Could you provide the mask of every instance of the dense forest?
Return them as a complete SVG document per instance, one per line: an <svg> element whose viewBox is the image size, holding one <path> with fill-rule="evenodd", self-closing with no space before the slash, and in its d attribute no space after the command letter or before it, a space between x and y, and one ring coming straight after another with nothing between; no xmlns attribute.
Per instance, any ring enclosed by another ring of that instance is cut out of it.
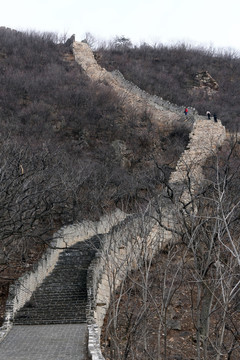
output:
<svg viewBox="0 0 240 360"><path fill-rule="evenodd" d="M177 125L174 130L163 134L151 120L151 113L146 109L139 113L133 108L124 106L124 100L105 84L94 84L74 60L71 47L66 39L50 33L24 33L0 27L0 117L1 121L0 140L1 156L0 160L1 180L0 216L1 220L0 241L0 297L2 310L9 284L35 262L50 243L53 233L62 226L86 219L95 219L117 207L129 213L142 210L166 186L169 176L189 140L189 128ZM130 81L149 93L159 96L180 106L194 107L204 117L207 111L215 112L232 135L216 158L209 159L204 170L210 184L194 200L199 210L199 218L186 224L183 217L179 220L182 230L179 239L150 263L141 263L140 272L131 273L111 304L102 341L106 357L112 359L171 359L189 359L198 354L198 360L204 353L204 359L235 359L239 350L239 305L238 278L240 262L236 255L239 224L239 146L236 134L240 113L239 95L240 59L232 53L217 53L212 50L193 48L184 44L168 47L161 44L153 46L146 44L136 47L128 39L120 38L104 46L100 46L93 51L98 63L109 71L118 70ZM210 307L213 315L210 327L211 336L204 338L197 320L202 321L201 314L202 297L215 284ZM182 315L186 314L189 327L181 332L176 320L170 330L167 326L167 313L171 312L173 321L179 308ZM175 339L177 357L173 357L170 339ZM111 315L116 312L116 302L120 316L113 321ZM174 290L166 303L165 294L170 288ZM207 85L198 75L207 74L208 79ZM187 339L188 346L181 349L182 340ZM142 285L147 276L149 283L147 289ZM190 316L195 308L200 318ZM167 285L158 293L159 283ZM147 322L155 316L155 325ZM205 284L201 288L194 285ZM224 312L224 322L220 319ZM147 341L151 348L145 346ZM197 304L194 299L200 299Z"/></svg>

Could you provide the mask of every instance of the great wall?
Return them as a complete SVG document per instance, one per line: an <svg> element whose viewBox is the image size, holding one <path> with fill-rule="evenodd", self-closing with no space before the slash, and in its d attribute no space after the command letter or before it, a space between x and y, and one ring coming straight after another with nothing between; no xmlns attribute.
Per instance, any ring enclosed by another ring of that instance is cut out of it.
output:
<svg viewBox="0 0 240 360"><path fill-rule="evenodd" d="M94 360L104 359L101 353L99 339L102 325L109 303L113 282L115 289L126 275L127 271L133 267L141 251L142 240L146 241L146 251L152 255L163 245L172 239L171 229L176 210L172 203L166 201L163 205L162 227L151 218L151 208L144 214L129 215L119 210L102 218L97 222L85 222L67 227L62 229L54 236L53 245L47 252L31 272L24 275L11 287L6 309L5 322L0 332L3 341L0 345L0 359L5 360L6 342L11 333L11 329L19 328L23 325L88 323L86 330L88 338L88 357ZM189 190L188 186L190 178L191 190L193 193L204 180L202 168L207 158L213 155L226 138L226 132L220 121L216 123L198 115L194 109L190 109L190 115L189 126L191 127L190 142L178 162L175 171L171 174L170 181L171 186L176 189L181 203L187 203ZM109 73L98 65L90 48L86 43L73 42L73 53L76 61L93 81L102 82L113 88L118 94L122 96L127 104L140 109L148 108L151 112L153 121L162 129L174 127L176 123L184 121L183 116L183 109L155 96L151 96L124 79L122 75L118 72ZM68 279L69 287L66 287L66 280L61 272L61 267L73 268L74 272L84 270L80 278ZM61 306L52 318L49 314L47 306L40 306L45 300L45 294L56 305L57 300ZM86 283L81 295L75 284L80 281ZM71 290L73 292L74 312L69 311L73 304L69 300ZM84 263L82 258L92 254ZM49 292L49 283L54 290ZM64 299L55 293L61 293Z"/></svg>

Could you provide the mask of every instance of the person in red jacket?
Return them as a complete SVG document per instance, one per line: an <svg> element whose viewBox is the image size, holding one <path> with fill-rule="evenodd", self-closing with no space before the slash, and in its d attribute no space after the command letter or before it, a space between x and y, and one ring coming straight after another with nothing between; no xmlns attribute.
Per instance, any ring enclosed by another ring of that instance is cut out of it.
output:
<svg viewBox="0 0 240 360"><path fill-rule="evenodd" d="M188 113L188 108L186 107L184 111L185 115L189 114Z"/></svg>

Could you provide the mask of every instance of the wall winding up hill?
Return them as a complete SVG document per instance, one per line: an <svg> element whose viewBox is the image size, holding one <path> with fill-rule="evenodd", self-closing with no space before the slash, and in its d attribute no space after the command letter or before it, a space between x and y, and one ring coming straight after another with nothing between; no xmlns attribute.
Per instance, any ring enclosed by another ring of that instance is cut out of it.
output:
<svg viewBox="0 0 240 360"><path fill-rule="evenodd" d="M66 228L59 232L56 247L62 248L101 233L102 248L97 254L88 271L88 300L87 315L89 326L89 355L94 360L103 359L99 344L99 337L104 318L109 304L111 293L121 282L129 270L134 267L142 251L143 239L145 243L144 251L150 257L162 246L172 239L172 234L169 229L173 226L176 208L171 203L166 201L162 205L162 227L151 218L151 208L144 214L129 216L119 211L103 219L98 223L89 222ZM76 60L93 82L101 82L110 86L121 96L126 107L130 105L138 110L148 109L152 114L152 120L163 130L168 130L187 119L183 115L183 109L164 100L148 94L124 79L122 75L118 72L109 73L98 65L90 48L86 43L73 42L73 52ZM213 155L222 144L226 136L225 130L220 121L216 123L198 115L194 109L190 109L189 125L192 130L189 144L177 163L175 171L170 176L170 186L179 190L182 202L188 202L188 181L190 178L191 192L195 192L204 180L202 168L207 158ZM55 249L48 252L35 268L33 272L25 275L11 288L6 317L6 328L10 325L15 313L23 306L43 280L53 269L61 250Z"/></svg>

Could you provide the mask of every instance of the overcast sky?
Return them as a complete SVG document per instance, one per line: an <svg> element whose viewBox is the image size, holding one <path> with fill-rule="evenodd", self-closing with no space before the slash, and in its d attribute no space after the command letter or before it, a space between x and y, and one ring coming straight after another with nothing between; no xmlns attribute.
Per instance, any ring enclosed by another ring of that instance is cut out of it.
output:
<svg viewBox="0 0 240 360"><path fill-rule="evenodd" d="M240 0L234 0L108 0L2 0L0 11L0 26L4 26L19 30L51 31L61 34L65 33L69 36L76 34L76 40L80 41L84 39L86 33L89 32L96 38L107 41L117 36L124 36L137 44L144 42L152 44L161 42L170 44L180 42L190 43L194 45L203 45L207 47L234 49L240 52Z"/></svg>

